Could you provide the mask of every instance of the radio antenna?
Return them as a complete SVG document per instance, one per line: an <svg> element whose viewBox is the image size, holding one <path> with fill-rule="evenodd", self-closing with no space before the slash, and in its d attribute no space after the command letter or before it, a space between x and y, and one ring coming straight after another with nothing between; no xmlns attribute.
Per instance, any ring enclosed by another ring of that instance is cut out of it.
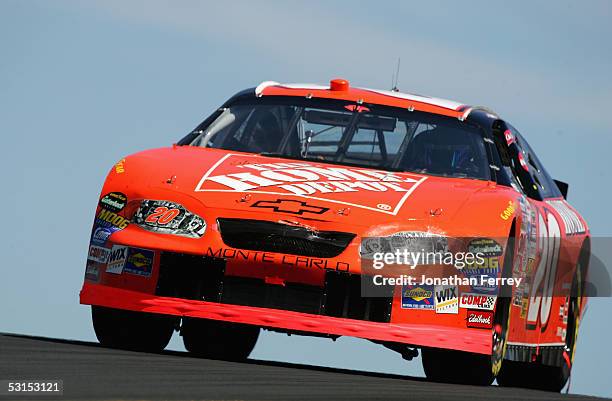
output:
<svg viewBox="0 0 612 401"><path fill-rule="evenodd" d="M398 57L397 67L396 70L395 74L392 74L392 87L391 91L395 92L399 92L398 84L399 74L400 68L401 58Z"/></svg>

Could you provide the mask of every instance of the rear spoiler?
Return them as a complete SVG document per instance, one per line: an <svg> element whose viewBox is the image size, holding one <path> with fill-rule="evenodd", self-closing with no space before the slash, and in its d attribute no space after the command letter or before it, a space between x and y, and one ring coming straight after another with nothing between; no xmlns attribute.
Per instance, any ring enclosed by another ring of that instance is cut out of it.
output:
<svg viewBox="0 0 612 401"><path fill-rule="evenodd" d="M563 196L564 199L567 199L569 184L562 181L557 180L553 180L557 186L559 190Z"/></svg>

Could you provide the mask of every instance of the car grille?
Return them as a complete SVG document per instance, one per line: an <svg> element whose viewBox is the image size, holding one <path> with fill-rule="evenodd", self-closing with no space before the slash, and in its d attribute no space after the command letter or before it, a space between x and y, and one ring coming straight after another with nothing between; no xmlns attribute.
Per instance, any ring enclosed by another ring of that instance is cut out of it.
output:
<svg viewBox="0 0 612 401"><path fill-rule="evenodd" d="M187 299L284 310L336 317L379 322L390 322L392 296L392 289L382 296L367 298L361 296L362 276L343 272L330 271L326 272L324 286L317 286L286 282L284 286L269 284L260 279L231 276L225 276L225 260L216 258L162 252L160 262L160 272L156 291L156 295Z"/></svg>
<svg viewBox="0 0 612 401"><path fill-rule="evenodd" d="M239 249L273 252L304 256L327 258L336 257L342 253L355 236L356 234L331 231L316 231L303 227L257 220L219 218L217 221L223 242L228 246Z"/></svg>

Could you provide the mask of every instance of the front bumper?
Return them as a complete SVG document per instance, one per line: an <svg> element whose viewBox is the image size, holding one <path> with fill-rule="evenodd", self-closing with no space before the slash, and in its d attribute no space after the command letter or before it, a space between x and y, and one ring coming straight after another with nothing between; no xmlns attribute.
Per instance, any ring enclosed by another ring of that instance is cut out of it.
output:
<svg viewBox="0 0 612 401"><path fill-rule="evenodd" d="M490 354L491 346L491 333L487 330L472 330L464 328L424 324L382 323L325 316L282 310L191 300L169 297L165 297L93 283L85 282L80 293L80 302L84 304L185 317L201 318L247 324L270 328L282 329L292 331L355 337L379 341L397 342L419 347L429 347L451 349L483 354Z"/></svg>

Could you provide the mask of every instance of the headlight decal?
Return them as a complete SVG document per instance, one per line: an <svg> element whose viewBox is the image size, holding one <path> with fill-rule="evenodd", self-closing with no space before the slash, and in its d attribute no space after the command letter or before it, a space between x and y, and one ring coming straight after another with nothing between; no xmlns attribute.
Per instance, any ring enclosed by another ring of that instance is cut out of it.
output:
<svg viewBox="0 0 612 401"><path fill-rule="evenodd" d="M393 253L397 251L420 252L431 252L436 253L448 251L448 242L447 237L435 233L415 231L402 231L383 237L366 237L362 239L360 250L361 257L365 259L372 259L374 253L383 252L389 252Z"/></svg>
<svg viewBox="0 0 612 401"><path fill-rule="evenodd" d="M133 219L134 223L147 230L160 233L178 235L193 238L198 238L202 236L206 229L206 223L204 219L192 213L181 205L173 202L162 200L143 200Z"/></svg>

